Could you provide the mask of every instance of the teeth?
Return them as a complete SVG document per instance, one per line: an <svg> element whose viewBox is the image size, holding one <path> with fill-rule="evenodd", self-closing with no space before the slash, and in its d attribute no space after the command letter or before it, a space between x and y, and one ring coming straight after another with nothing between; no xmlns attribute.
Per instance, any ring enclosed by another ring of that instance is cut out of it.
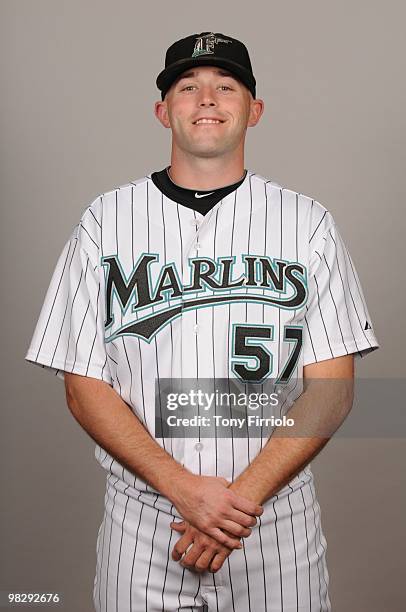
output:
<svg viewBox="0 0 406 612"><path fill-rule="evenodd" d="M205 123L222 123L218 120L206 119L201 119L197 121L196 124Z"/></svg>

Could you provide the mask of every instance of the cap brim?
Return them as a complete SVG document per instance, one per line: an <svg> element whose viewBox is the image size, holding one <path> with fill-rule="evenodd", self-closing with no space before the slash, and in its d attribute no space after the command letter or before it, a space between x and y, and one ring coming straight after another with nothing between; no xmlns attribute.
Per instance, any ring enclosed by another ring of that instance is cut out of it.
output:
<svg viewBox="0 0 406 612"><path fill-rule="evenodd" d="M255 79L251 73L235 62L226 58L215 57L206 55L198 57L181 59L165 69L159 74L156 80L156 85L160 91L168 90L179 75L184 71L191 67L202 65L214 65L228 69L234 74L242 80L244 84L248 83L253 87L255 87L256 83Z"/></svg>

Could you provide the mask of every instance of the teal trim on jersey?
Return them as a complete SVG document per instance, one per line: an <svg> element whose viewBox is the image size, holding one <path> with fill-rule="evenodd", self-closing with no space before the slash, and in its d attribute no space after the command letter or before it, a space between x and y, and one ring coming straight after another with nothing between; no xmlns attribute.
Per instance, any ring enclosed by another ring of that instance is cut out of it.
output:
<svg viewBox="0 0 406 612"><path fill-rule="evenodd" d="M231 302L224 296L224 300L217 301L214 303L187 306L187 301L184 301L182 311L211 307L215 307L219 305L226 305L236 303L250 303L252 302L279 308L286 310L296 310L300 308L299 306L284 307L279 304L268 304L263 302L268 298L261 296L253 296L248 294L242 296L238 299ZM181 312L170 317L152 333L149 339L146 338L142 335L130 333L126 333L125 335L134 335L149 343L152 338L164 327L179 316L181 315ZM161 309L160 311L151 314L141 319L134 321L134 323L142 323L143 321L152 320L156 316L165 311L165 309ZM127 323L115 332L110 338L106 338L106 342L110 341L120 336L120 331L131 325ZM180 304L170 307L174 310L180 306Z"/></svg>
<svg viewBox="0 0 406 612"><path fill-rule="evenodd" d="M263 342L270 342L274 340L274 325L264 324L234 323L232 325L232 332L230 342L230 363L231 371L243 382L251 384L260 384L271 376L273 369L273 354L264 346L262 346ZM246 357L246 360L241 360L241 355L235 356L235 330L240 327L251 328L263 328L270 329L270 337L266 339L253 336L253 339L247 338L245 340L246 345L259 346L270 356L269 372L267 375L258 380L253 381L244 379L241 377L235 369L235 365L241 365L248 370L255 372L258 368L260 364L258 357L254 355ZM256 367L250 367L245 361L250 359L255 359L256 363ZM254 341L256 337L258 341Z"/></svg>
<svg viewBox="0 0 406 612"><path fill-rule="evenodd" d="M141 334L130 332L124 334L120 334L121 330L129 326L129 324L124 325L109 337L105 337L105 343L111 342L121 337L126 336L131 336L150 344L154 338L160 331L162 329L170 323L178 318L182 315L182 311L172 317L157 328L149 338L147 338ZM150 318L151 317L146 317L143 319L139 319L134 322L141 322ZM158 312L154 314L159 314Z"/></svg>
<svg viewBox="0 0 406 612"><path fill-rule="evenodd" d="M308 281L307 268L302 263L295 261L293 261L289 263L291 264L295 264L301 267L302 269L302 274L300 271L296 270L292 270L292 275L296 277L300 281L301 281L306 289L306 294L307 296L308 285ZM290 283L289 279L286 281Z"/></svg>

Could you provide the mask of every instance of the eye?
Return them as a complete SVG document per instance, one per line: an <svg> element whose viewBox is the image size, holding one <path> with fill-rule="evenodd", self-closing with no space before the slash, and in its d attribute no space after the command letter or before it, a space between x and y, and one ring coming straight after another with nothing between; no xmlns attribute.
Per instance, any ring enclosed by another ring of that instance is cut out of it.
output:
<svg viewBox="0 0 406 612"><path fill-rule="evenodd" d="M187 90L191 88L195 87L195 85L188 85L184 87L183 87L181 91ZM221 85L220 88L224 88L229 90L232 91L232 88L230 86L226 85Z"/></svg>

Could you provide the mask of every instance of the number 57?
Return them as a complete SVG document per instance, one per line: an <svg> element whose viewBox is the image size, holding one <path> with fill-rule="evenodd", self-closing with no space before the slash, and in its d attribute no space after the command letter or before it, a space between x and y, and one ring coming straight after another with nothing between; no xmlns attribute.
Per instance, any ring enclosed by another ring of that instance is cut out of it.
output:
<svg viewBox="0 0 406 612"><path fill-rule="evenodd" d="M274 340L274 325L262 325L234 324L232 328L231 351L231 369L244 382L261 383L272 374L274 355L264 346L263 341ZM303 327L299 326L285 325L284 330L283 340L294 343L294 347L275 383L287 383L298 361L302 346ZM250 360L254 360L257 364L253 367L247 364Z"/></svg>

